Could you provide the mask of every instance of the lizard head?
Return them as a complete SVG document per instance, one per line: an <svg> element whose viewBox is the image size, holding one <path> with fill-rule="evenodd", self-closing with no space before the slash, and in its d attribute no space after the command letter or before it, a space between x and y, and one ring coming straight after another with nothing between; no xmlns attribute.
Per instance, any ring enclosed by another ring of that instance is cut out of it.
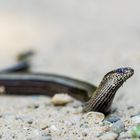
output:
<svg viewBox="0 0 140 140"><path fill-rule="evenodd" d="M132 68L128 67L123 67L125 68L119 68L111 71L106 74L100 84L97 88L88 102L86 102L84 110L85 110L85 112L93 110L93 111L97 111L105 113L108 113L110 110L111 105L116 92L121 86L124 82L134 74L134 70Z"/></svg>
<svg viewBox="0 0 140 140"><path fill-rule="evenodd" d="M128 79L134 74L134 69L133 69L129 67L122 67L124 68L119 68L112 71L108 73L104 76L104 80L106 81L110 81L111 82L113 87L119 87Z"/></svg>

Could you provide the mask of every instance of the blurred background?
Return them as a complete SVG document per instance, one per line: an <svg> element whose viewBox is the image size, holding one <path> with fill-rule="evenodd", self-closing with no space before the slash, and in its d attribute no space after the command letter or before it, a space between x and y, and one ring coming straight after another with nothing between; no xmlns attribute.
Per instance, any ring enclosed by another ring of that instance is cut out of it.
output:
<svg viewBox="0 0 140 140"><path fill-rule="evenodd" d="M139 84L140 80L140 7L139 9L140 1L138 0L133 1L129 0L119 0L115 1L109 0L90 0L86 1L82 0L58 0L60 1L52 0L21 0L23 1L15 0L5 0L0 2L0 67L4 68L16 62L16 55L24 51L33 50L35 51L35 55L32 61L32 71L47 72L61 74L69 76L88 81L97 85L98 85L104 74L113 69L124 66L128 66L135 69L135 75L127 83L123 88L121 88L122 95L128 95L123 97L127 102L127 98L131 99L128 104L134 103L139 104L139 98L138 98L140 90Z"/></svg>

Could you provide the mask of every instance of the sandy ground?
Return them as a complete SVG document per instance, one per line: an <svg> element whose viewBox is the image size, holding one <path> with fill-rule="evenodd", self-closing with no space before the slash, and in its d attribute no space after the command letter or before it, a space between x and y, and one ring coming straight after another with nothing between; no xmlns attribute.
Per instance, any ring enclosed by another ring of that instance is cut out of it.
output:
<svg viewBox="0 0 140 140"><path fill-rule="evenodd" d="M125 110L127 115L127 106L134 106L139 109L140 88L139 86L140 80L140 28L139 24L140 20L139 12L140 14L139 6L140 2L136 0L136 1L120 0L116 1L106 0L108 1L94 1L96 0L82 1L80 0L76 1L72 0L68 1L47 1L43 0L39 2L37 0L28 2L30 1L25 0L21 2L17 0L11 2L7 0L7 1L0 2L1 11L0 18L1 19L0 26L0 63L1 69L14 63L16 55L24 50L35 49L36 54L32 60L32 71L55 73L68 76L73 77L90 82L96 85L98 85L104 74L113 69L124 66L129 66L135 69L135 75L118 91L113 106L120 110ZM19 105L18 98L14 100L7 98L0 98L1 102L5 102L5 106L12 102ZM24 102L20 102L21 106L24 108Z"/></svg>

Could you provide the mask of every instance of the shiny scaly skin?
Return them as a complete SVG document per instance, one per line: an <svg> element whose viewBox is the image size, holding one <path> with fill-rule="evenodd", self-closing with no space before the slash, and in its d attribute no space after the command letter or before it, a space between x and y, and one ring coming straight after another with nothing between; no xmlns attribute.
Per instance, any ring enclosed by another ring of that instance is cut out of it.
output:
<svg viewBox="0 0 140 140"><path fill-rule="evenodd" d="M93 111L97 111L105 113L108 113L110 110L111 105L115 95L116 91L121 87L124 82L134 74L134 70L132 68L128 67L124 68L120 68L112 71L106 74L98 87L89 100L89 101L86 102L84 106L84 111L87 112L92 110Z"/></svg>
<svg viewBox="0 0 140 140"><path fill-rule="evenodd" d="M89 83L78 80L64 76L51 74L33 73L4 73L0 74L0 86L4 87L5 89L5 94L16 95L42 95L53 96L57 93L67 93L73 97L81 101L87 101L96 89L97 88L93 85Z"/></svg>
<svg viewBox="0 0 140 140"><path fill-rule="evenodd" d="M63 76L48 74L25 73L0 73L0 86L4 87L5 88L5 92L6 94L15 95L30 95L34 94L41 95L45 95L52 96L57 93L67 93L72 96L81 101L84 101L84 107L83 111L85 112L94 111L98 111L104 113L108 113L110 109L112 102L116 92L121 86L125 81L133 75L134 71L132 68L127 67L125 68L120 68L112 71L106 74L98 87L95 86L86 82L82 82L82 81Z"/></svg>

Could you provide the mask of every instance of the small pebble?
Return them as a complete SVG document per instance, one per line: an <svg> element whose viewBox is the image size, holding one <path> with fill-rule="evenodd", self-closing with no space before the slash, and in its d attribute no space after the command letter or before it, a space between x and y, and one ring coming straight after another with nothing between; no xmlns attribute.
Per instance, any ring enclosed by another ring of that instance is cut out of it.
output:
<svg viewBox="0 0 140 140"><path fill-rule="evenodd" d="M85 137L88 135L87 132L82 132L82 136Z"/></svg>
<svg viewBox="0 0 140 140"><path fill-rule="evenodd" d="M101 136L97 139L99 140L116 140L118 138L118 134L117 134L113 132L109 132L105 133Z"/></svg>
<svg viewBox="0 0 140 140"><path fill-rule="evenodd" d="M135 116L131 118L133 122L133 123L137 124L140 123L140 115L136 115L138 116Z"/></svg>
<svg viewBox="0 0 140 140"><path fill-rule="evenodd" d="M37 104L32 104L26 107L29 107L27 108L35 109L39 108L39 105Z"/></svg>
<svg viewBox="0 0 140 140"><path fill-rule="evenodd" d="M73 98L66 94L62 94L64 93L60 94L55 94L52 98L51 102L55 105L64 105L73 101Z"/></svg>
<svg viewBox="0 0 140 140"><path fill-rule="evenodd" d="M82 112L83 110L83 109L80 105L78 108L77 107L73 113L74 114L78 114Z"/></svg>
<svg viewBox="0 0 140 140"><path fill-rule="evenodd" d="M84 113L84 117L89 124L92 123L98 123L103 121L105 117L103 113L97 112L89 112L85 114Z"/></svg>
<svg viewBox="0 0 140 140"><path fill-rule="evenodd" d="M114 115L111 115L107 116L108 117L104 120L112 123L114 123L120 120L120 118L118 116Z"/></svg>
<svg viewBox="0 0 140 140"><path fill-rule="evenodd" d="M128 110L133 109L134 109L134 106L128 106L127 108Z"/></svg>
<svg viewBox="0 0 140 140"><path fill-rule="evenodd" d="M120 133L124 131L125 131L125 126L123 122L122 121L118 121L114 123L113 122L112 128L111 126L112 131L119 134Z"/></svg>
<svg viewBox="0 0 140 140"><path fill-rule="evenodd" d="M54 125L51 125L49 129L52 133L58 134L60 132L58 128Z"/></svg>
<svg viewBox="0 0 140 140"><path fill-rule="evenodd" d="M119 138L119 140L131 140L132 136L131 138L131 131L127 131L120 133Z"/></svg>
<svg viewBox="0 0 140 140"><path fill-rule="evenodd" d="M42 136L43 137L42 140L52 140L51 134L49 134L43 133Z"/></svg>
<svg viewBox="0 0 140 140"><path fill-rule="evenodd" d="M44 130L48 128L50 126L46 125L40 129L43 130Z"/></svg>
<svg viewBox="0 0 140 140"><path fill-rule="evenodd" d="M49 127L51 128L49 129L56 131L58 130L55 125L53 125Z"/></svg>
<svg viewBox="0 0 140 140"><path fill-rule="evenodd" d="M33 122L33 120L29 120L28 123L28 124L32 124Z"/></svg>
<svg viewBox="0 0 140 140"><path fill-rule="evenodd" d="M134 125L134 123L132 119L128 117L128 118L123 119L123 122L126 128L130 128L129 127Z"/></svg>

